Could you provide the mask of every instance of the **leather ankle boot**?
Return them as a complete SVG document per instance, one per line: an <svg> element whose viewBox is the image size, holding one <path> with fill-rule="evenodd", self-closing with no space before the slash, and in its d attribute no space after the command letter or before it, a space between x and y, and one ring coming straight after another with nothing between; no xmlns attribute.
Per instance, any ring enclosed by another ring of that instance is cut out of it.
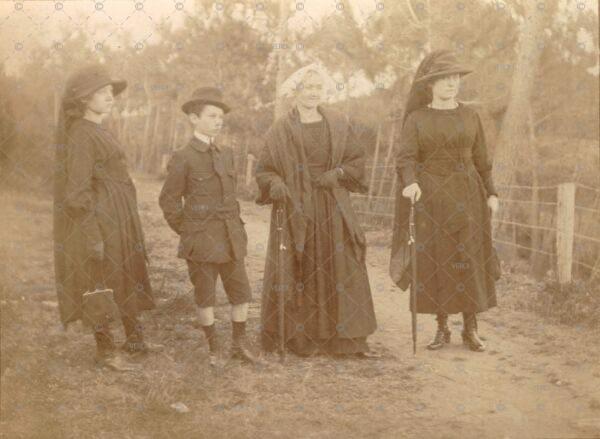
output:
<svg viewBox="0 0 600 439"><path fill-rule="evenodd" d="M246 321L240 322L232 321L232 357L236 358L248 363L257 363L257 358L251 348L246 336Z"/></svg>
<svg viewBox="0 0 600 439"><path fill-rule="evenodd" d="M110 356L114 352L115 348L113 337L110 328L108 324L98 324L93 328L93 332L96 343L96 357L99 358Z"/></svg>
<svg viewBox="0 0 600 439"><path fill-rule="evenodd" d="M463 343L471 349L472 351L481 352L485 351L485 346L483 342L478 335L477 330L477 324L476 317L475 313L463 313L464 329L462 335Z"/></svg>
<svg viewBox="0 0 600 439"><path fill-rule="evenodd" d="M427 348L431 350L437 350L442 348L446 344L450 343L451 333L448 327L448 314L438 314L437 319L438 327L434 339L428 344Z"/></svg>
<svg viewBox="0 0 600 439"><path fill-rule="evenodd" d="M144 340L142 326L136 317L123 316L122 320L126 339L122 347L123 350L131 354L140 353L146 353L147 349Z"/></svg>

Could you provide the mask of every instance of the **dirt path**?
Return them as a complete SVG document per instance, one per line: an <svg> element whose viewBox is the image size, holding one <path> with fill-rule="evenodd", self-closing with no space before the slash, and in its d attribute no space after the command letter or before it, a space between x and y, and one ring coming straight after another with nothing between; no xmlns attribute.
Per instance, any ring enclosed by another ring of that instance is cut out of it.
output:
<svg viewBox="0 0 600 439"><path fill-rule="evenodd" d="M479 330L487 338L488 352L472 353L460 345L460 318L452 318L453 342L449 348L433 353L423 348L434 330L434 320L420 315L418 356L412 357L407 295L393 286L387 274L388 249L376 246L369 247L368 266L380 329L369 340L385 354L382 360L338 360L321 357L308 360L291 357L283 367L270 355L262 367L249 367L233 362L217 374L206 366L206 348L196 321L185 265L175 258L177 239L165 224L156 203L160 182L139 177L137 183L142 219L151 253L152 280L159 306L143 317L148 338L166 345L164 352L139 360L139 371L119 374L94 368L91 358L94 350L92 335L77 325L64 332L58 323L52 269L50 202L23 199L12 194L0 194L0 203L7 208L0 221L0 257L11 262L0 270L2 324L1 437L121 437L128 438L191 437L468 437L513 438L536 437L600 437L600 347L587 331L546 324L533 314L502 307L503 294L509 294L510 275L499 283L500 307L483 315ZM242 208L249 238L247 265L255 295L250 321L254 337L258 332L259 301L270 209L243 201ZM228 309L224 294L220 294L217 321L224 342L229 339ZM179 414L169 406L182 401L190 410Z"/></svg>

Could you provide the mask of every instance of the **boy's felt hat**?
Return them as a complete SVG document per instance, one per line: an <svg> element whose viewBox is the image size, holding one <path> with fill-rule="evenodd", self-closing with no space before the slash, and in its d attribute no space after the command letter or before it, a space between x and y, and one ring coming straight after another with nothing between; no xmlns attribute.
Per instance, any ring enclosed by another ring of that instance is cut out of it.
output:
<svg viewBox="0 0 600 439"><path fill-rule="evenodd" d="M220 89L214 87L207 86L196 89L193 93L191 99L184 103L181 107L182 111L188 114L197 105L213 105L222 109L224 113L228 113L230 111L230 107L223 102L223 95Z"/></svg>

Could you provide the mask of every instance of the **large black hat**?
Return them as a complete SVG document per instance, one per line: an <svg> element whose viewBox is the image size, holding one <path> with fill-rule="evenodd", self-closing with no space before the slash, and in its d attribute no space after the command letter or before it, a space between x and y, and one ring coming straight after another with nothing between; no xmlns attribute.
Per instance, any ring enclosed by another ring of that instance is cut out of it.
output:
<svg viewBox="0 0 600 439"><path fill-rule="evenodd" d="M111 78L107 70L101 65L95 64L84 67L72 74L67 81L65 93L65 99L70 100L80 99L93 93L99 89L109 84L113 86L113 95L116 96L122 92L127 86L127 81L124 80Z"/></svg>
<svg viewBox="0 0 600 439"><path fill-rule="evenodd" d="M415 82L420 82L454 74L465 75L471 73L473 70L461 64L454 53L449 50L440 50L431 53L424 58L419 69L414 79Z"/></svg>
<svg viewBox="0 0 600 439"><path fill-rule="evenodd" d="M223 94L219 88L206 86L197 89L192 93L192 98L183 104L181 110L187 114L197 105L213 105L221 108L225 114L230 111L230 107L223 102Z"/></svg>
<svg viewBox="0 0 600 439"><path fill-rule="evenodd" d="M411 86L404 108L403 124L411 112L430 103L432 99L431 91L427 86L429 81L449 75L458 74L462 76L472 72L472 70L460 64L455 55L452 51L445 49L434 51L425 56L418 67Z"/></svg>

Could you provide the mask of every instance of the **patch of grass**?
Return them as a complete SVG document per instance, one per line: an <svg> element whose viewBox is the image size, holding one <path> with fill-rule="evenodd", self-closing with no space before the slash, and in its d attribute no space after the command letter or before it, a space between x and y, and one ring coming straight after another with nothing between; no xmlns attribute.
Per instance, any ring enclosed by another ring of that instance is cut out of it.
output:
<svg viewBox="0 0 600 439"><path fill-rule="evenodd" d="M170 406L172 403L176 401L177 390L174 385L174 381L170 380L164 373L159 377L150 377L148 380L148 385L142 400L142 407L146 410L151 411L155 411L159 413L168 413L172 410Z"/></svg>
<svg viewBox="0 0 600 439"><path fill-rule="evenodd" d="M548 281L538 293L534 308L544 316L565 324L587 326L593 329L600 329L600 285L594 285L590 282L582 281L575 281L566 285L561 285L555 281Z"/></svg>

